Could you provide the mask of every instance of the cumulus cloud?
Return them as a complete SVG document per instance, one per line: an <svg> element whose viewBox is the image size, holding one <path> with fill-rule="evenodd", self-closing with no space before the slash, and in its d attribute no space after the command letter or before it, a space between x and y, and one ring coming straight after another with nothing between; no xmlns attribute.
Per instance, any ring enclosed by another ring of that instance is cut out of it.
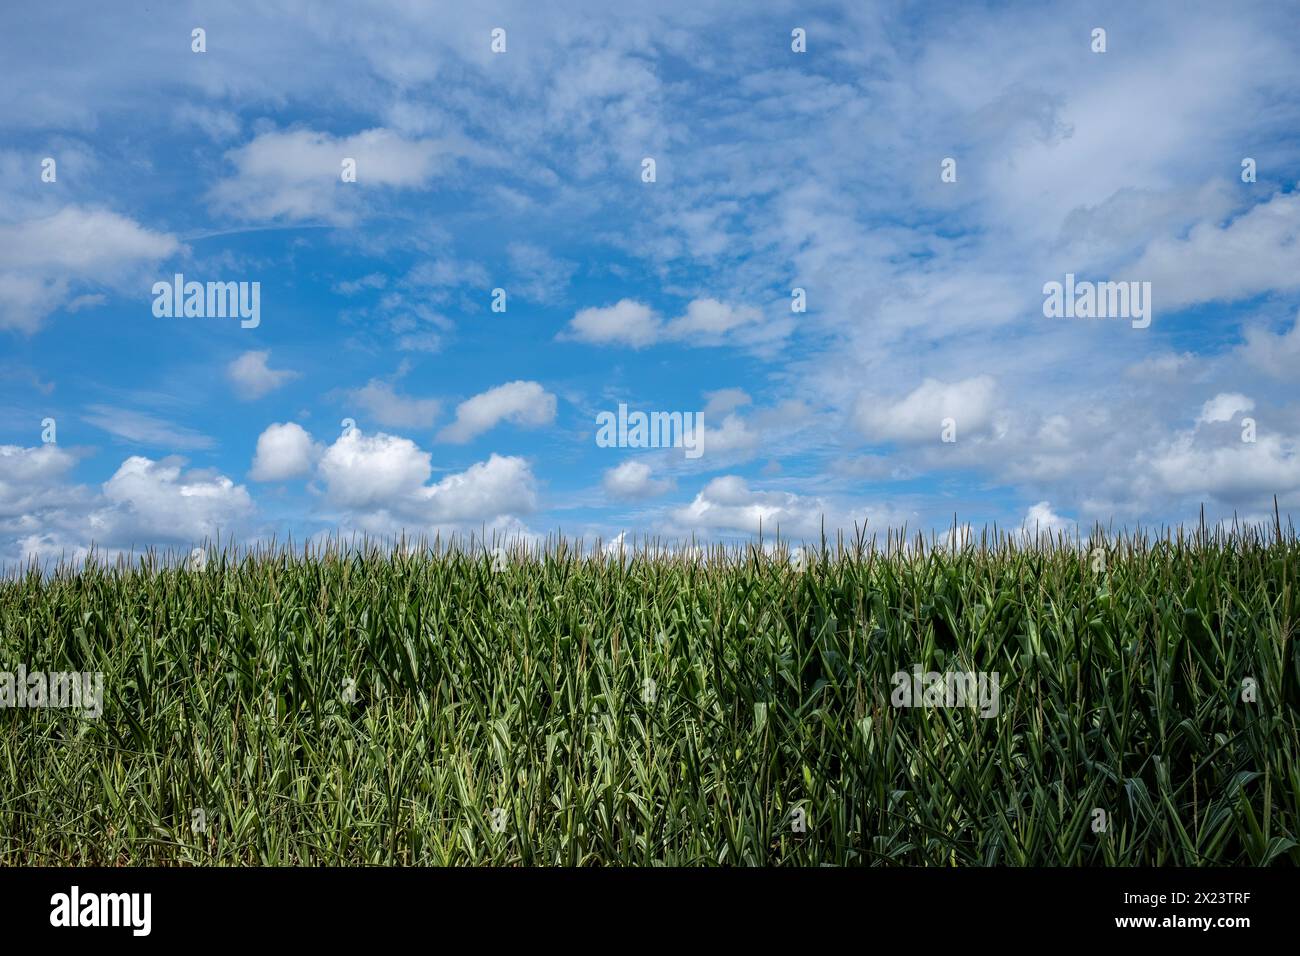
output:
<svg viewBox="0 0 1300 956"><path fill-rule="evenodd" d="M665 329L665 336L671 339L683 340L698 337L702 339L714 339L743 326L761 321L762 314L757 308L730 305L711 298L703 298L690 302L684 315L670 321Z"/></svg>
<svg viewBox="0 0 1300 956"><path fill-rule="evenodd" d="M9 445L0 446L0 501L10 500L10 494L15 488L53 483L74 466L77 460L76 456L54 444L44 444L31 448Z"/></svg>
<svg viewBox="0 0 1300 956"><path fill-rule="evenodd" d="M300 373L290 370L281 370L271 369L268 365L270 350L245 352L229 363L226 369L226 374L239 398L246 401L258 399L298 377Z"/></svg>
<svg viewBox="0 0 1300 956"><path fill-rule="evenodd" d="M1231 421L1233 417L1239 413L1249 411L1254 408L1254 401L1248 397L1239 393L1220 393L1205 403L1198 418L1198 423L1214 423Z"/></svg>
<svg viewBox="0 0 1300 956"><path fill-rule="evenodd" d="M704 417L709 420L719 419L740 407L752 404L752 397L741 388L726 388L705 393L706 404L703 410Z"/></svg>
<svg viewBox="0 0 1300 956"><path fill-rule="evenodd" d="M993 417L996 382L991 376L982 375L950 383L928 378L919 386L901 399L891 400L868 394L860 396L855 409L855 423L864 436L872 440L910 442L936 441L940 438L944 418L955 419L958 437L981 431L990 425Z"/></svg>
<svg viewBox="0 0 1300 956"><path fill-rule="evenodd" d="M382 433L367 436L358 429L350 429L339 437L325 452L320 461L319 470L331 500L341 506L354 509L380 507L413 496L432 474L431 454L420 449L412 440Z"/></svg>
<svg viewBox="0 0 1300 956"><path fill-rule="evenodd" d="M492 454L489 459L429 484L432 471L431 455L406 438L379 433L370 436L353 429L339 437L323 454L318 469L328 501L349 511L353 521L370 530L427 530L442 527L472 526L477 522L498 526L535 509L537 502L535 480L527 463L522 458Z"/></svg>
<svg viewBox="0 0 1300 956"><path fill-rule="evenodd" d="M515 12L533 55L499 57L463 38L478 27L419 4L401 4L364 29L349 29L346 13L318 11L305 30L294 4L238 12L211 36L239 27L242 54L210 57L193 76L205 98L156 80L194 62L184 43L154 45L168 56L128 63L139 45L107 42L83 50L49 9L16 24L1 111L24 140L60 151L60 185L35 185L35 163L0 158L0 220L15 228L55 215L50 202L111 193L141 209L175 209L185 183L147 173L157 151L139 151L125 177L115 161L96 179L74 165L68 136L99 134L105 104L137 101L145 88L180 152L235 144L211 198L220 219L352 222L377 203L394 213L343 233L264 233L255 244L204 244L227 262L297 262L293 284L354 278L343 328L322 326L320 349L376 346L432 351L451 336L446 315L474 314L497 283L526 299L563 301L569 259L595 287L621 290L572 316L563 337L612 347L754 341L780 319L799 324L798 347L744 369L746 388L790 387L817 413L797 444L725 400L705 406L711 476L734 470L721 454L782 458L801 495L847 495L855 479L919 472L918 495L1016 521L1032 502L1049 501L1053 513L1088 515L1080 496L1136 520L1185 519L1194 505L1171 490L1199 480L1186 469L1211 468L1209 487L1233 492L1216 476L1238 463L1256 476L1255 511L1287 488L1287 432L1295 433L1294 369L1300 361L1300 330L1246 330L1244 347L1230 351L1243 315L1230 307L1165 325L1188 355L1159 355L1172 340L1107 324L1037 322L1042 281L1064 275L1153 280L1157 323L1184 302L1257 300L1259 310L1294 309L1296 196L1268 184L1293 173L1294 109L1273 94L1296 87L1297 41L1279 4L1114 11L1111 32L1141 46L1143 57L1090 58L1106 69L1060 70L1061 43L1072 29L1058 6L983 5L974 14L922 13L913 30L891 31L874 12L839 18L824 57L791 74L785 46L757 47L729 13L701 9L696 29L678 30L671 8L640 8L618 30L594 13L581 21ZM32 330L51 309L106 301L101 284L138 291L128 273L166 245L111 263L111 237L92 256L48 243L38 229L0 248L0 325ZM503 176L450 184L448 170L469 134L509 154ZM1244 393L1262 408L1260 442L1251 448L1202 405L1213 396ZM997 381L994 411L917 392L921 367L953 389L977 374ZM329 103L376 135L268 130L266 104L314 125ZM961 186L942 189L920 143L961 141ZM100 339L69 337L46 361L64 390ZM158 419L111 422L128 440L208 442ZM355 252L356 270L332 277L311 266L317 240ZM505 208L516 226L494 253L470 235ZM844 423L897 446L853 461ZM817 147L802 150L786 134L793 115L820 129ZM637 161L650 150L660 157L658 186L636 183ZM1247 150L1260 158L1260 184L1240 183L1235 162ZM760 302L805 286L810 311L792 318L788 302ZM417 263L408 276L367 277L379 261ZM710 136L706 113L726 100L727 137ZM86 61L85 70L49 71L50 50ZM428 408L368 416L371 421L429 421ZM936 442L942 417L957 419L958 445ZM339 158L357 157L359 183L339 182ZM689 83L676 82L676 62L708 63ZM971 469L937 486L930 467ZM877 77L869 86L843 82L840 68ZM130 24L146 41L166 24ZM98 379L94 402L123 382ZM1016 428L1002 434L1003 409L1015 409ZM45 264L8 268L24 256L46 257ZM63 539L23 530L46 548ZM878 148L855 150L866 127ZM660 295L685 305L656 313ZM420 90L456 89L435 103ZM116 234L105 220L87 241ZM211 164L191 170L206 189ZM1188 436L1169 431L1204 416Z"/></svg>
<svg viewBox="0 0 1300 956"><path fill-rule="evenodd" d="M191 125L198 129L211 139L217 141L232 140L239 136L242 127L238 116L230 111L211 108L194 103L184 103L176 108L173 115L181 123Z"/></svg>
<svg viewBox="0 0 1300 956"><path fill-rule="evenodd" d="M1256 442L1243 442L1234 429L1231 434L1220 436L1203 436L1184 433L1165 443L1150 456L1149 466L1167 490L1175 494L1206 495L1229 502L1244 502L1276 494L1286 497L1300 489L1300 442L1293 438L1270 433L1258 434Z"/></svg>
<svg viewBox="0 0 1300 956"><path fill-rule="evenodd" d="M415 398L399 394L390 383L374 378L360 389L351 390L348 394L349 400L357 405L368 417L381 426L395 428L430 428L441 411L441 402L432 398Z"/></svg>
<svg viewBox="0 0 1300 956"><path fill-rule="evenodd" d="M67 483L78 456L51 444L32 448L0 446L0 552L0 558L10 561L82 560L93 546L106 554L156 545L186 547L223 535L235 534L247 530L256 509L245 487L211 470L186 470L183 458L169 457L156 461L143 456L129 456L99 489Z"/></svg>
<svg viewBox="0 0 1300 956"><path fill-rule="evenodd" d="M743 415L739 409L752 403L749 395L737 388L706 393L706 405L702 413L705 430L703 445L706 449L710 466L717 468L728 468L779 448L781 454L797 453L805 446L806 430L818 420L812 409L800 399L786 400L772 406L754 409Z"/></svg>
<svg viewBox="0 0 1300 956"><path fill-rule="evenodd" d="M1022 522L1022 531L1031 536L1051 536L1059 532L1073 530L1074 522L1060 516L1053 511L1048 501L1040 501L1029 508Z"/></svg>
<svg viewBox="0 0 1300 956"><path fill-rule="evenodd" d="M0 562L24 564L31 559L40 562L63 559L80 560L86 555L85 517L95 497L90 489L66 483L79 457L51 443L34 447L0 446Z"/></svg>
<svg viewBox="0 0 1300 956"><path fill-rule="evenodd" d="M321 451L306 431L298 423L272 423L259 435L249 477L256 481L265 482L280 481L309 476Z"/></svg>
<svg viewBox="0 0 1300 956"><path fill-rule="evenodd" d="M1162 238L1152 242L1128 273L1139 279L1152 282L1156 308L1175 309L1205 301L1233 301L1269 291L1293 291L1300 288L1300 269L1296 269L1296 249L1300 241L1300 192L1279 193L1223 225L1213 221L1200 222L1183 238Z"/></svg>
<svg viewBox="0 0 1300 956"><path fill-rule="evenodd" d="M1245 341L1239 350L1248 365L1278 379L1294 377L1296 370L1300 365L1300 313L1298 313L1290 329L1280 335L1258 326L1248 328L1245 333Z"/></svg>
<svg viewBox="0 0 1300 956"><path fill-rule="evenodd" d="M97 540L124 546L162 541L187 543L217 538L218 532L231 532L235 526L251 516L255 509L247 490L223 475L206 471L184 471L184 459L170 457L157 461L141 456L129 457L102 487L103 497L112 507L96 511L91 517L91 529Z"/></svg>
<svg viewBox="0 0 1300 956"><path fill-rule="evenodd" d="M596 345L624 345L638 348L650 345L657 341L661 334L661 323L655 312L647 305L625 298L611 306L585 308L577 312L569 324L564 337Z"/></svg>
<svg viewBox="0 0 1300 956"><path fill-rule="evenodd" d="M611 306L585 308L577 312L559 337L595 345L618 345L640 348L662 342L678 342L688 345L704 346L722 344L729 334L746 327L754 327L763 321L762 312L753 307L728 304L713 298L692 299L682 315L665 322L655 310L640 302L625 298Z"/></svg>
<svg viewBox="0 0 1300 956"><path fill-rule="evenodd" d="M342 224L351 223L357 214L353 197L366 187L412 188L426 185L442 167L448 149L437 141L409 139L389 129L375 128L342 138L308 129L264 132L246 144L227 153L227 159L236 167L236 175L215 185L210 196L217 207L247 219L326 220ZM341 182L342 162L346 157L356 160L356 184Z"/></svg>
<svg viewBox="0 0 1300 956"><path fill-rule="evenodd" d="M819 538L824 524L828 532L865 525L869 517L866 509L842 508L820 497L801 496L791 492L752 490L742 476L728 475L712 479L688 505L671 511L671 518L686 529L728 533L757 534L761 528L764 535L775 535L778 531L783 538L810 539ZM882 510L871 513L873 522L888 523L897 516Z"/></svg>
<svg viewBox="0 0 1300 956"><path fill-rule="evenodd" d="M710 419L706 415L705 424L704 445L712 458L727 456L734 460L744 460L761 450L763 436L759 431L750 427L746 420L735 414L727 414L718 426L708 425Z"/></svg>
<svg viewBox="0 0 1300 956"><path fill-rule="evenodd" d="M55 269L90 274L131 261L160 259L175 252L180 247L175 237L150 231L132 220L107 210L72 206L63 208L53 215L14 224L0 224L0 260L8 267L16 269Z"/></svg>
<svg viewBox="0 0 1300 956"><path fill-rule="evenodd" d="M53 444L43 444L35 447L0 445L0 532L34 531L41 525L40 515L44 510L74 505L81 495L63 485L79 457Z"/></svg>
<svg viewBox="0 0 1300 956"><path fill-rule="evenodd" d="M474 464L464 472L447 476L432 486L421 489L418 497L422 504L421 513L434 523L468 523L478 520L499 519L513 513L527 513L535 510L537 502L534 477L523 458L492 454L487 461Z"/></svg>
<svg viewBox="0 0 1300 956"><path fill-rule="evenodd" d="M181 246L175 236L150 230L131 219L104 209L68 205L49 215L41 215L14 222L0 222L0 330L11 329L26 333L36 332L45 317L77 298L76 290L87 283L118 286L129 282L140 270L177 252Z"/></svg>
<svg viewBox="0 0 1300 956"><path fill-rule="evenodd" d="M613 498L637 500L658 496L670 490L673 486L672 481L653 479L650 465L634 460L625 462L605 472L603 479L603 486L607 494Z"/></svg>
<svg viewBox="0 0 1300 956"><path fill-rule="evenodd" d="M626 541L627 535L626 529L619 532L616 536L606 543L602 549L602 553L607 557L616 557L631 552L634 546Z"/></svg>
<svg viewBox="0 0 1300 956"><path fill-rule="evenodd" d="M442 430L439 435L441 442L464 443L489 430L504 420L518 425L533 427L546 425L554 422L557 404L555 396L547 392L536 381L514 381L488 390L463 402L457 407L455 421Z"/></svg>

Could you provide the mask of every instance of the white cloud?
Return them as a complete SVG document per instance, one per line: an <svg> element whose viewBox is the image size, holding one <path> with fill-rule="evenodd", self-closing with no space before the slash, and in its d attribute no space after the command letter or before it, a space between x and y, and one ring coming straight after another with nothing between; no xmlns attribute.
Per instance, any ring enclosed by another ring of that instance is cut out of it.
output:
<svg viewBox="0 0 1300 956"><path fill-rule="evenodd" d="M215 447L215 441L210 437L187 427L177 425L152 415L101 404L91 404L82 417L86 422L131 443L184 450L203 450Z"/></svg>
<svg viewBox="0 0 1300 956"><path fill-rule="evenodd" d="M69 206L50 216L12 224L0 224L0 260L8 270L50 269L93 275L129 262L158 260L177 252L179 244L175 237L147 230L132 220L107 210Z"/></svg>
<svg viewBox="0 0 1300 956"><path fill-rule="evenodd" d="M1236 414L1254 409L1254 401L1248 397L1239 393L1220 393L1205 403L1197 419L1198 423L1214 423L1231 421Z"/></svg>
<svg viewBox="0 0 1300 956"><path fill-rule="evenodd" d="M0 272L0 330L11 329L31 334L39 328L42 320L58 307L57 303L69 300L68 283L62 280L48 280L35 276Z"/></svg>
<svg viewBox="0 0 1300 956"><path fill-rule="evenodd" d="M911 477L910 473L887 456L873 455L861 455L834 462L832 467L836 472L858 479L870 481L895 480Z"/></svg>
<svg viewBox="0 0 1300 956"><path fill-rule="evenodd" d="M381 433L367 436L357 428L343 433L325 452L319 464L320 475L325 482L329 499L346 508L361 509L384 506L396 500L413 496L432 474L431 456L408 439Z"/></svg>
<svg viewBox="0 0 1300 956"><path fill-rule="evenodd" d="M1126 377L1141 381L1174 382L1186 377L1189 370L1195 367L1197 359L1191 352L1182 353L1163 353L1137 362L1125 369Z"/></svg>
<svg viewBox="0 0 1300 956"><path fill-rule="evenodd" d="M1275 494L1285 498L1300 489L1300 444L1295 439L1271 433L1258 434L1254 443L1240 441L1239 435L1230 434L1223 444L1205 444L1215 439L1203 439L1184 432L1156 450L1150 458L1151 469L1167 490L1178 495L1210 496L1232 502L1266 499Z"/></svg>
<svg viewBox="0 0 1300 956"><path fill-rule="evenodd" d="M142 456L129 457L102 487L103 497L112 506L93 512L90 521L91 534L95 541L125 546L142 545L157 541L196 542L217 538L218 532L229 534L254 513L253 503L246 489L220 474L197 471L183 472L184 459L170 458L154 461Z"/></svg>
<svg viewBox="0 0 1300 956"><path fill-rule="evenodd" d="M0 445L0 532L36 531L42 523L37 516L44 509L74 506L80 495L62 485L78 460L77 456L53 444L43 444L32 448L9 445Z"/></svg>
<svg viewBox="0 0 1300 956"><path fill-rule="evenodd" d="M423 399L400 395L390 384L378 379L373 379L364 387L350 391L347 396L354 402L372 419L381 426L395 428L430 428L441 411L441 403L436 399Z"/></svg>
<svg viewBox="0 0 1300 956"><path fill-rule="evenodd" d="M596 345L625 345L638 348L652 344L661 336L661 324L651 307L626 298L611 306L586 308L578 311L570 322L564 337Z"/></svg>
<svg viewBox="0 0 1300 956"><path fill-rule="evenodd" d="M657 480L653 478L650 466L642 462L630 460L606 471L603 477L603 486L607 494L614 498L635 500L653 497L670 491L674 483L668 480Z"/></svg>
<svg viewBox="0 0 1300 956"><path fill-rule="evenodd" d="M447 147L433 140L410 140L391 130L378 128L339 138L311 130L273 131L264 133L226 155L236 168L236 175L217 184L210 195L216 206L247 219L326 220L346 225L354 220L360 194L369 187L411 188L425 186L442 167ZM356 183L341 182L342 162L346 158L356 159Z"/></svg>
<svg viewBox="0 0 1300 956"><path fill-rule="evenodd" d="M493 454L486 460L428 485L432 471L431 456L407 439L380 433L368 437L355 430L340 436L321 458L319 472L329 501L350 511L350 520L371 531L384 532L454 528L477 531L476 523L517 527L517 515L534 511L537 504L535 479L523 458Z"/></svg>
<svg viewBox="0 0 1300 956"><path fill-rule="evenodd" d="M514 381L488 390L461 403L457 408L455 421L440 432L439 439L446 442L465 443L504 420L522 426L540 426L552 423L555 418L557 405L555 396L545 391L539 383L528 381Z"/></svg>
<svg viewBox="0 0 1300 956"><path fill-rule="evenodd" d="M751 396L742 389L736 388L727 388L704 393L706 404L702 412L707 420L719 419L738 408L752 403Z"/></svg>
<svg viewBox="0 0 1300 956"><path fill-rule="evenodd" d="M802 496L789 492L752 490L741 476L728 475L713 479L699 492L691 503L672 512L672 519L691 530L757 534L761 528L764 536L775 536L779 529L780 537L809 540L819 537L824 523L828 533L863 525L868 519L867 510L841 508L822 498ZM887 521L893 516L882 510L873 514L873 521Z"/></svg>
<svg viewBox="0 0 1300 956"><path fill-rule="evenodd" d="M424 506L419 511L430 521L436 523L470 523L481 520L499 519L517 512L526 513L535 510L537 502L534 477L523 458L492 454L487 461L474 464L464 472L447 476L431 487L421 489L418 496Z"/></svg>
<svg viewBox="0 0 1300 956"><path fill-rule="evenodd" d="M31 561L45 567L62 563L76 567L81 566L90 554L89 546L78 543L78 540L56 530L45 530L40 532L21 536L14 540L6 559L21 566Z"/></svg>
<svg viewBox="0 0 1300 956"><path fill-rule="evenodd" d="M1240 353L1248 364L1274 378L1293 378L1300 363L1300 313L1298 313L1290 329L1277 336L1265 328L1257 327L1248 328L1245 333L1245 342L1240 348Z"/></svg>
<svg viewBox="0 0 1300 956"><path fill-rule="evenodd" d="M177 107L174 114L178 122L192 125L200 130L212 140L221 141L231 140L239 136L242 126L237 115L231 111L215 109L193 103L186 103Z"/></svg>
<svg viewBox="0 0 1300 956"><path fill-rule="evenodd" d="M679 340L698 337L702 339L716 338L743 326L761 321L762 314L758 309L751 307L735 307L711 298L690 301L685 314L670 321L665 331L666 337Z"/></svg>
<svg viewBox="0 0 1300 956"><path fill-rule="evenodd" d="M1022 530L1031 537L1046 536L1050 537L1061 531L1071 531L1074 527L1074 522L1060 516L1053 511L1048 501L1040 501L1029 508L1022 522Z"/></svg>
<svg viewBox="0 0 1300 956"><path fill-rule="evenodd" d="M1296 249L1300 244L1300 192L1278 193L1223 226L1213 221L1200 222L1183 238L1162 238L1151 243L1138 261L1126 273L1133 278L1152 282L1155 308L1175 309L1206 301L1233 301L1266 292L1292 291L1300 288Z"/></svg>
<svg viewBox="0 0 1300 956"><path fill-rule="evenodd" d="M626 542L627 534L625 530L620 532L603 546L602 553L607 557L615 557L633 552L633 545Z"/></svg>
<svg viewBox="0 0 1300 956"><path fill-rule="evenodd" d="M296 423L272 423L259 435L249 477L256 481L282 481L309 475L321 451L306 431Z"/></svg>
<svg viewBox="0 0 1300 956"><path fill-rule="evenodd" d="M665 323L654 309L640 302L626 298L609 307L586 308L578 311L559 337L599 345L620 345L638 348L662 342L678 342L694 346L708 346L722 344L737 330L754 327L761 323L763 316L760 310L747 306L734 306L712 298L695 299L688 304L684 314ZM782 329L777 329L775 335L785 334Z"/></svg>
<svg viewBox="0 0 1300 956"><path fill-rule="evenodd" d="M299 377L300 373L290 370L278 370L268 368L269 350L245 352L229 363L226 369L226 374L239 398L246 401L258 399Z"/></svg>
<svg viewBox="0 0 1300 956"><path fill-rule="evenodd" d="M6 492L16 487L54 483L76 464L77 457L54 444L43 444L32 448L9 445L0 446L0 502L7 498Z"/></svg>
<svg viewBox="0 0 1300 956"><path fill-rule="evenodd" d="M509 208L515 226L484 270L436 269L445 286L416 289L394 273L381 294L361 294L321 347L376 346L433 350L452 333L416 309L471 315L497 283L527 295L564 296L561 275L523 245L583 263L583 277L621 297L719 303L621 318L564 334L613 346L758 337L782 316L799 327L797 347L746 369L746 388L786 387L817 411L796 444L736 407L706 407L712 475L734 470L716 451L780 457L803 495L838 494L850 483L827 463L862 452L843 432L847 421L906 435L885 462L869 455L844 468L859 477L953 466L976 470L918 492L943 508L1002 508L990 485L1019 495L1010 520L1038 500L1083 519L1082 495L1141 520L1186 518L1189 506L1151 465L1153 448L1170 464L1217 466L1216 439L1238 456L1247 452L1225 422L1201 422L1184 450L1169 423L1192 421L1212 395L1247 393L1261 406L1262 478L1286 479L1286 450L1268 435L1296 432L1294 369L1300 361L1300 332L1246 331L1242 349L1222 351L1238 335L1239 311L1216 312L1216 331L1187 326L1175 337L1197 356L1160 356L1168 336L1122 334L1114 324L1047 324L1033 318L1042 281L1073 271L1081 276L1153 279L1157 324L1178 298L1260 296L1259 310L1294 309L1294 193L1246 207L1295 173L1295 105L1272 94L1297 87L1297 40L1283 5L1116 10L1110 36L1143 56L1089 56L1059 4L923 14L915 31L890 31L890 14L865 6L839 19L811 69L790 72L779 44L754 60L754 33L727 13L701 9L688 30L672 7L638 9L616 27L600 14L515 11L511 56L491 57L475 16L403 3L351 30L346 13L320 11L303 21L294 5L219 15L209 34L238 32L242 42L186 73L202 95L155 81L194 65L185 43L154 43L164 58L132 59L139 43L105 42L82 51L48 10L16 25L1 113L60 156L58 187L38 185L30 155L11 165L0 155L0 222L50 217L46 201L114 193L137 209L166 208L169 179L149 176L160 154L113 155L94 178L70 159L75 126L97 135L106 104L136 102L147 88L155 115L174 121L180 151L238 135L222 197L235 216L350 222L375 203L391 204L363 230L264 235L254 260L228 253L230 262L309 263L320 241L360 251L455 261L483 247L459 232ZM473 135L506 155L505 176L449 183L442 156L410 155L400 176L368 181L364 154L357 184L340 184L338 158L353 136L267 131L267 106L317 125L322 103L415 145ZM957 446L938 444L938 420L908 423L906 400L927 374L952 384L987 375L998 383L991 439L972 431L959 408ZM87 273L55 267L0 269L0 324L31 329L54 303L87 302ZM960 142L960 185L942 187L921 143ZM711 137L701 119L719 96L727 100L727 136ZM649 152L660 157L660 182L652 188L635 181L638 159ZM786 136L792 115L821 131L813 149ZM1260 158L1260 184L1240 183L1235 163L1246 151ZM84 267L128 290L129 262ZM863 387L882 397L884 422L854 409ZM673 83L677 62L701 63L706 85ZM784 296L795 284L808 288L809 313L792 318ZM90 32L119 39L139 26L98 18ZM735 322L742 302L760 304L768 321ZM1060 69L1060 52L1076 43L1084 69ZM50 72L75 52L86 69ZM1001 435L1003 409L1015 409L1015 429ZM631 381L649 370L630 366L610 373ZM134 422L160 441L167 424ZM50 358L61 388L75 375ZM868 127L876 148L854 149ZM195 164L200 191L212 171Z"/></svg>
<svg viewBox="0 0 1300 956"><path fill-rule="evenodd" d="M574 263L555 258L540 246L522 242L512 242L506 247L511 269L509 284L509 292L529 301L540 303L549 303L561 297L576 270Z"/></svg>
<svg viewBox="0 0 1300 956"><path fill-rule="evenodd" d="M717 427L708 424L709 418L705 418L704 446L711 457L715 459L724 456L737 456L740 461L759 451L762 445L762 436L757 430L751 429L746 421L737 414L728 414Z"/></svg>
<svg viewBox="0 0 1300 956"><path fill-rule="evenodd" d="M953 418L956 423L958 440L987 428L992 422L996 382L991 376L983 375L949 383L927 378L914 390L899 400L894 401L867 394L860 395L855 412L855 422L862 433L871 440L911 442L938 441L941 436L943 418Z"/></svg>
<svg viewBox="0 0 1300 956"><path fill-rule="evenodd" d="M750 397L738 388L706 393L707 403L702 414L705 427L703 446L707 451L709 465L714 468L729 468L762 454L797 455L806 444L808 427L817 422L817 415L801 400L787 400L772 406L754 409L744 416L737 410L722 412L727 409L737 409L750 403Z"/></svg>
<svg viewBox="0 0 1300 956"><path fill-rule="evenodd" d="M52 445L33 448L0 447L0 557L14 561L84 558L92 545L108 554L155 545L191 545L246 530L255 510L247 490L219 473L203 470L184 471L184 459L171 457L156 461L140 456L130 456L98 490L66 483L78 456Z"/></svg>
<svg viewBox="0 0 1300 956"><path fill-rule="evenodd" d="M371 272L355 280L342 281L335 284L334 291L345 296L353 296L366 290L382 290L387 286L389 278L385 273L377 272Z"/></svg>
<svg viewBox="0 0 1300 956"><path fill-rule="evenodd" d="M180 250L180 244L174 236L149 230L128 218L104 209L68 206L52 214L0 224L0 330L11 329L26 333L36 332L45 316L75 300L89 301L86 296L76 297L74 290L83 282L116 286L129 285L140 270Z"/></svg>

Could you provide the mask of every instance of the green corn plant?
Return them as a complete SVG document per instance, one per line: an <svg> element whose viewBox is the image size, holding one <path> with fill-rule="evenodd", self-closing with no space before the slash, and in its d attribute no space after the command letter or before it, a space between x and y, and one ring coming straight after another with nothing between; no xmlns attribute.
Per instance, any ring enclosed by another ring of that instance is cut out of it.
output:
<svg viewBox="0 0 1300 956"><path fill-rule="evenodd" d="M894 532L823 542L793 559L785 542L680 548L649 540L611 557L583 542L553 538L536 547L497 541L334 542L314 549L209 547L201 563L154 552L72 566L12 568L0 581L0 671L102 673L102 714L52 707L0 707L0 865L220 865L1259 866L1300 863L1300 663L1296 533L1279 527L1029 540L988 531L963 545ZM895 675L998 675L997 713L961 706L898 706Z"/></svg>

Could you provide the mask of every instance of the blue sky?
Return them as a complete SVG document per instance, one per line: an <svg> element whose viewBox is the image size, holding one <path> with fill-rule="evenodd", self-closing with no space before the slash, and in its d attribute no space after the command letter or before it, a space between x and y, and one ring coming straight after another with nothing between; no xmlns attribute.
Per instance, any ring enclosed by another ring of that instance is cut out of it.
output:
<svg viewBox="0 0 1300 956"><path fill-rule="evenodd" d="M1154 524L1264 516L1300 505L1300 329L1300 51L1293 4L752 4L668 3L614 13L604 3L482 4L457 12L417 3L281 4L51 4L0 13L0 55L9 87L0 115L0 559L11 562L160 545L184 549L218 533L245 541L347 532L640 535L734 541L777 530L796 539L860 525L942 529L953 520L1011 528ZM1152 283L1152 324L1043 317L1043 285L1065 277ZM705 453L596 446L595 415L623 403L636 410L703 413ZM224 318L155 318L151 286L181 272L191 281L260 282L260 325ZM357 182L341 181L343 158L357 160ZM791 311L793 288L806 289L807 312ZM491 51L492 29L506 30L506 52ZM490 310L494 288L506 290L506 312ZM807 52L792 51L793 29L806 30ZM192 52L193 28L205 29L206 52ZM655 182L641 181L644 158L656 160ZM1106 30L1106 52L1092 51L1094 28ZM56 181L42 181L43 159L55 159ZM947 157L956 159L956 182L940 178Z"/></svg>

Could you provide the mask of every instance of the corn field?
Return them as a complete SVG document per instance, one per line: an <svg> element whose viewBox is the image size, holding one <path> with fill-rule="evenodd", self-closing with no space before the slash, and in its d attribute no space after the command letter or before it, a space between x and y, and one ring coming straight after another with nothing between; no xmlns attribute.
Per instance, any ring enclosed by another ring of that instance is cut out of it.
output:
<svg viewBox="0 0 1300 956"><path fill-rule="evenodd" d="M0 865L332 865L1257 866L1300 862L1300 656L1296 644L1300 551L1292 528L1028 542L992 533L959 547L898 536L833 542L792 555L784 544L671 550L652 544L611 555L560 539L500 550L437 541L321 547L210 548L197 564L152 554L69 567L15 569L0 584L0 670L102 672L102 716L38 706L0 710ZM997 674L1000 702L994 717L967 706L896 707L893 675L914 670Z"/></svg>

